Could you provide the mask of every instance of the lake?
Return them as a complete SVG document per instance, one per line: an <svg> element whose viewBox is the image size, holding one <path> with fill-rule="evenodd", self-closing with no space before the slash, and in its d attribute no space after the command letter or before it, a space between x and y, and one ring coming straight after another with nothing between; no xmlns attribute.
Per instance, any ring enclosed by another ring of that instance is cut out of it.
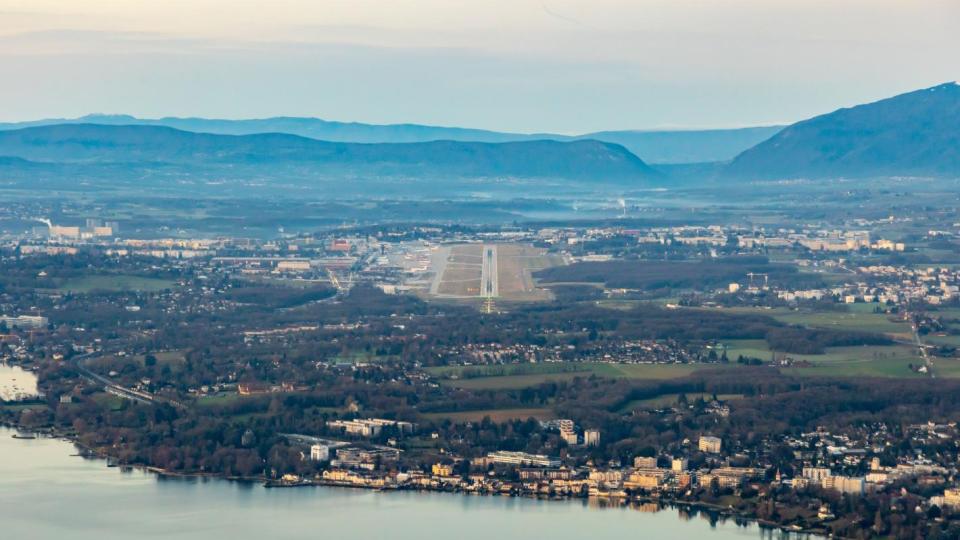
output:
<svg viewBox="0 0 960 540"><path fill-rule="evenodd" d="M37 377L33 372L27 371L18 366L9 365L0 363L0 400L4 400L13 401L30 397L36 396L37 392Z"/></svg>
<svg viewBox="0 0 960 540"><path fill-rule="evenodd" d="M632 508L599 508L587 501L542 501L520 498L413 492L390 493L323 487L268 489L259 485L216 479L172 479L137 470L129 471L106 467L105 461L79 458L73 444L58 439L13 440L13 430L0 427L0 528L3 538L75 540L121 538L207 539L211 538L254 539L354 538L359 539L468 539L527 540L538 537L557 539L614 538L702 538L714 540L780 537L778 532L765 531L755 525L740 526L730 520L712 525L703 513L693 517L673 509L651 513Z"/></svg>

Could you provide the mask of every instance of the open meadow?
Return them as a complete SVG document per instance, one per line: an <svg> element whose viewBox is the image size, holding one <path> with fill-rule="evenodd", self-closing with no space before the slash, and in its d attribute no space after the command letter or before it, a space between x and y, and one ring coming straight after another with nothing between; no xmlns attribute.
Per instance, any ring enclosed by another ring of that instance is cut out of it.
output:
<svg viewBox="0 0 960 540"><path fill-rule="evenodd" d="M58 285L58 291L74 293L88 293L92 291L130 291L155 292L174 287L177 283L172 280L154 278L132 275L118 274L116 275L89 275L68 279Z"/></svg>

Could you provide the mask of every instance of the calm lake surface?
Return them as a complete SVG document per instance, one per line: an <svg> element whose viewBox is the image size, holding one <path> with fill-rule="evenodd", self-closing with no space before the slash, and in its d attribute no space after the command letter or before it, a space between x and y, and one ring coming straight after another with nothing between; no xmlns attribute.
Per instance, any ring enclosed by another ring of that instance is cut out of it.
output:
<svg viewBox="0 0 960 540"><path fill-rule="evenodd" d="M148 473L107 468L103 461L77 458L73 444L55 439L13 440L14 431L0 427L0 530L4 539L90 539L125 538L204 539L214 538L253 539L355 538L360 539L468 539L499 540L619 538L703 538L721 540L780 536L753 525L739 527L732 520L712 526L702 514L689 519L673 509L650 513L628 508L596 508L583 501L546 502L527 499L410 492L389 493L333 488L266 489L261 486L216 479L169 479Z"/></svg>
<svg viewBox="0 0 960 540"><path fill-rule="evenodd" d="M29 371L24 370L18 366L13 366L0 363L0 400L14 400L23 399L37 394L37 378L35 374Z"/></svg>

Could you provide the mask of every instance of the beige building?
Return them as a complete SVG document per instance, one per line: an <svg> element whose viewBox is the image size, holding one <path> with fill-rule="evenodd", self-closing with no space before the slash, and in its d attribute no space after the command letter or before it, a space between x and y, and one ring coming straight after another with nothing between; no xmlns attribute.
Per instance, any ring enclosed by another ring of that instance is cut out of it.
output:
<svg viewBox="0 0 960 540"><path fill-rule="evenodd" d="M722 441L720 438L709 436L701 436L698 443L698 447L700 451L708 453L720 453L722 448Z"/></svg>
<svg viewBox="0 0 960 540"><path fill-rule="evenodd" d="M436 463L432 465L431 471L434 476L449 477L453 475L453 471L452 466L447 464Z"/></svg>
<svg viewBox="0 0 960 540"><path fill-rule="evenodd" d="M639 456L634 458L633 465L636 468L647 468L651 469L657 467L657 457L643 457Z"/></svg>
<svg viewBox="0 0 960 540"><path fill-rule="evenodd" d="M861 477L830 476L823 479L821 484L824 489L831 489L842 493L863 494L865 486L865 479Z"/></svg>
<svg viewBox="0 0 960 540"><path fill-rule="evenodd" d="M586 430L584 433L584 445L588 446L599 446L600 442L600 430Z"/></svg>
<svg viewBox="0 0 960 540"><path fill-rule="evenodd" d="M658 489L663 485L666 475L666 471L661 469L647 469L645 470L638 470L630 474L624 482L623 487L633 489L648 489L646 490Z"/></svg>
<svg viewBox="0 0 960 540"><path fill-rule="evenodd" d="M943 498L944 505L956 508L960 506L960 488L953 488L949 489L945 489L944 493Z"/></svg>

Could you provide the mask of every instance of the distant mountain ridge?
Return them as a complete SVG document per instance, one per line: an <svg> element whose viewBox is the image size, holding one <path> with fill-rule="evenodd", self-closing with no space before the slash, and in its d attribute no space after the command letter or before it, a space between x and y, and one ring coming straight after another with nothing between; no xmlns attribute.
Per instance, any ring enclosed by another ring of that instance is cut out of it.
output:
<svg viewBox="0 0 960 540"><path fill-rule="evenodd" d="M125 167L146 176L260 179L296 178L303 183L319 177L335 182L347 178L534 178L619 183L617 187L635 186L654 179L662 186L667 180L675 185L803 178L815 179L917 176L960 177L960 85L948 83L813 117L786 127L678 132L611 131L579 136L510 133L406 124L383 126L325 121L311 118L276 118L256 120L213 120L194 118L139 119L129 116L91 116L76 120L0 124L0 168L22 180L31 178L26 171L56 170L65 176L76 170L89 178L123 177ZM637 147L649 148L656 155L673 157L670 164L654 157L655 168L648 165L644 154L630 151ZM338 138L364 141L386 139L413 142L341 142ZM721 154L739 152L732 160L718 159Z"/></svg>
<svg viewBox="0 0 960 540"><path fill-rule="evenodd" d="M782 126L755 127L732 129L643 131L605 131L573 136L547 133L524 134L455 127L444 127L413 124L376 125L352 122L329 121L315 118L287 117L234 120L168 117L157 119L142 119L127 115L89 115L76 119L53 119L16 123L0 123L0 130L60 124L145 125L170 127L186 131L230 135L246 135L266 133L284 133L333 142L378 143L409 143L442 140L495 143L540 140L570 141L577 140L594 140L620 144L649 163L686 163L730 160L740 152L776 133Z"/></svg>
<svg viewBox="0 0 960 540"><path fill-rule="evenodd" d="M241 166L267 176L274 174L278 165L294 167L308 175L326 176L345 175L354 176L495 177L559 178L588 181L642 181L659 175L638 157L619 145L590 140L563 142L545 140L499 143L451 141L379 144L327 142L289 134L224 135L190 132L162 126L84 124L59 124L0 131L0 156L50 164L171 164L187 168L219 168L225 171Z"/></svg>
<svg viewBox="0 0 960 540"><path fill-rule="evenodd" d="M960 84L946 83L940 85L849 108L845 108L788 126L771 138L739 154L722 173L727 177L763 179L893 176L960 176Z"/></svg>

